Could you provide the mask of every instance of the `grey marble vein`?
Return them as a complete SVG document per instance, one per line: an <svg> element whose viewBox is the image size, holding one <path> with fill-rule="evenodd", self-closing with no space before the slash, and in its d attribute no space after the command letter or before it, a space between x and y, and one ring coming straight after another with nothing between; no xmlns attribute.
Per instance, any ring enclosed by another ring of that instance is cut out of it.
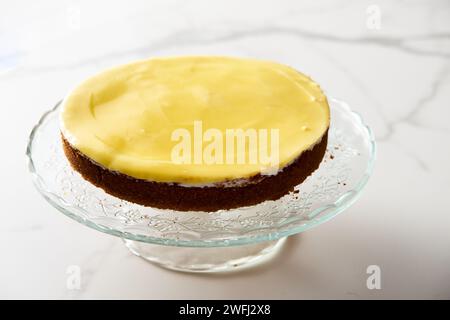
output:
<svg viewBox="0 0 450 320"><path fill-rule="evenodd" d="M85 295L91 284L96 274L101 270L101 266L107 258L111 253L118 242L116 238L110 240L104 248L93 251L84 259L83 259L79 265L81 269L81 276L82 282L80 290L71 290L65 289L63 296L73 299L80 299L84 295Z"/></svg>
<svg viewBox="0 0 450 320"><path fill-rule="evenodd" d="M173 48L179 46L214 44L220 42L226 42L260 36L277 35L286 35L312 41L321 41L339 43L353 45L372 45L399 50L405 53L420 56L441 58L446 60L450 59L450 52L434 50L427 50L411 46L416 41L450 41L450 33L440 33L406 36L402 37L396 36L387 37L379 36L361 36L351 37L339 36L305 30L297 28L273 26L263 26L252 28L230 30L222 33L218 32L212 28L213 32L208 32L207 30L195 28L184 29L169 34L147 45L131 49L117 51L102 55L85 59L70 64L38 67L23 67L2 76L21 76L31 73L52 72L62 68L67 69L79 67L88 64L93 64L110 59L119 58L132 54L141 55L148 55L156 52Z"/></svg>
<svg viewBox="0 0 450 320"><path fill-rule="evenodd" d="M424 96L420 99L418 101L414 107L400 120L416 125L420 125L420 122L417 121L417 116L421 110L427 106L429 102L433 101L433 100L440 91L443 85L447 79L450 73L450 64L447 63L439 72L434 79L430 84L430 88L429 93Z"/></svg>
<svg viewBox="0 0 450 320"><path fill-rule="evenodd" d="M390 139L394 133L398 125L405 123L417 127L422 128L433 129L428 126L424 125L417 120L417 116L422 110L428 106L431 101L433 101L442 88L450 73L450 63L446 63L445 65L438 73L430 84L430 90L422 97L417 101L416 105L407 112L406 115L398 119L391 121L386 121L387 133L383 136L376 139L379 141L386 141ZM443 131L447 133L450 132L450 127Z"/></svg>
<svg viewBox="0 0 450 320"><path fill-rule="evenodd" d="M6 227L0 228L0 232L9 233L24 233L35 232L40 231L44 229L44 226L40 224L33 224L31 225L22 226L12 227Z"/></svg>

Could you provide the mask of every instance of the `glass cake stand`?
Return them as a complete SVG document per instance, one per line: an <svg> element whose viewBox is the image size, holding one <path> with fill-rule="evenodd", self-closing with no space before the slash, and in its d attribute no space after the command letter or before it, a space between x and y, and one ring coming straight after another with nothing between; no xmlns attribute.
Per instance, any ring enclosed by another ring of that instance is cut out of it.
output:
<svg viewBox="0 0 450 320"><path fill-rule="evenodd" d="M288 236L299 233L318 225L332 218L355 202L370 176L374 163L376 148L372 132L359 115L351 110L345 102L330 98L329 102L331 111L331 123L326 154L319 168L293 192L276 201L267 201L254 206L214 212L183 212L156 209L135 204L113 197L83 179L70 166L63 153L60 137L58 118L60 103L43 115L30 134L27 150L29 169L36 188L49 203L65 215L89 227L121 238L131 252L151 262L170 269L193 272L208 272L229 271L251 266L269 259L277 253Z"/></svg>

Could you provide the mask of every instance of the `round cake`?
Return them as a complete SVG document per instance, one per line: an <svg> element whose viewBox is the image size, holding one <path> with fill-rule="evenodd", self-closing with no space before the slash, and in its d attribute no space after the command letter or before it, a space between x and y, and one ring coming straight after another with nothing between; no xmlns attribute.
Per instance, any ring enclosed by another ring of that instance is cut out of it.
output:
<svg viewBox="0 0 450 320"><path fill-rule="evenodd" d="M151 207L188 211L213 211L252 205L268 200L276 200L291 191L317 169L324 156L330 119L328 101L316 82L290 67L273 62L241 58L206 56L186 56L187 57L152 58L112 68L89 78L80 84L65 97L60 117L61 134L64 151L73 168L87 180L112 195L128 201Z"/></svg>

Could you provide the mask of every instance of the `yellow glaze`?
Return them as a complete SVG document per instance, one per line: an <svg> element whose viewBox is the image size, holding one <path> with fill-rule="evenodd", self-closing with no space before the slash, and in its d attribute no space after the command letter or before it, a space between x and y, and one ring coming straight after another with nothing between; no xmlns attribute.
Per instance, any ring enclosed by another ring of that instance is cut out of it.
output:
<svg viewBox="0 0 450 320"><path fill-rule="evenodd" d="M174 182L186 184L203 184L248 177L261 172L261 165L257 163L232 164L174 163L171 156L173 147L180 142L172 140L172 131L185 127L194 137L194 121L202 121L203 132L210 128L216 128L225 134L225 129L279 129L279 169L288 164L303 152L319 142L329 125L329 107L326 98L318 85L308 77L287 66L267 61L226 57L202 56L187 57L155 58L132 63L110 69L85 80L65 98L61 118L61 131L71 145L102 166L137 178L163 182Z"/></svg>

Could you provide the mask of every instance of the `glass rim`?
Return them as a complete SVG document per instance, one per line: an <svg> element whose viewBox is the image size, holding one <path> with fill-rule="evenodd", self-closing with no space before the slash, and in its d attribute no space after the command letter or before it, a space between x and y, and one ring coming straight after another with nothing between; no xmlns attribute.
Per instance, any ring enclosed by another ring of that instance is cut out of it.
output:
<svg viewBox="0 0 450 320"><path fill-rule="evenodd" d="M57 103L53 108L45 112L37 123L32 129L27 142L26 154L28 165L28 169L32 176L32 180L36 188L39 192L52 206L65 215L74 220L95 230L122 238L130 240L162 245L186 247L221 247L252 244L260 242L275 240L306 231L327 221L342 212L353 204L357 200L372 174L376 157L376 144L373 133L369 126L365 124L362 117L356 112L351 110L347 103L329 96L328 100L337 104L356 120L360 130L366 134L369 144L369 156L364 173L355 187L339 196L334 202L315 209L307 215L311 218L310 222L280 231L273 231L256 235L234 239L202 240L186 240L168 239L155 237L118 230L90 220L69 210L70 207L76 207L77 211L81 211L86 216L90 215L85 209L66 203L62 205L65 201L56 194L46 189L43 185L42 179L37 172L33 158L33 142L38 131L50 115L57 112L62 100ZM320 214L327 211L330 211L324 214ZM313 218L319 215L319 218ZM265 228L261 228L257 230L262 230Z"/></svg>

